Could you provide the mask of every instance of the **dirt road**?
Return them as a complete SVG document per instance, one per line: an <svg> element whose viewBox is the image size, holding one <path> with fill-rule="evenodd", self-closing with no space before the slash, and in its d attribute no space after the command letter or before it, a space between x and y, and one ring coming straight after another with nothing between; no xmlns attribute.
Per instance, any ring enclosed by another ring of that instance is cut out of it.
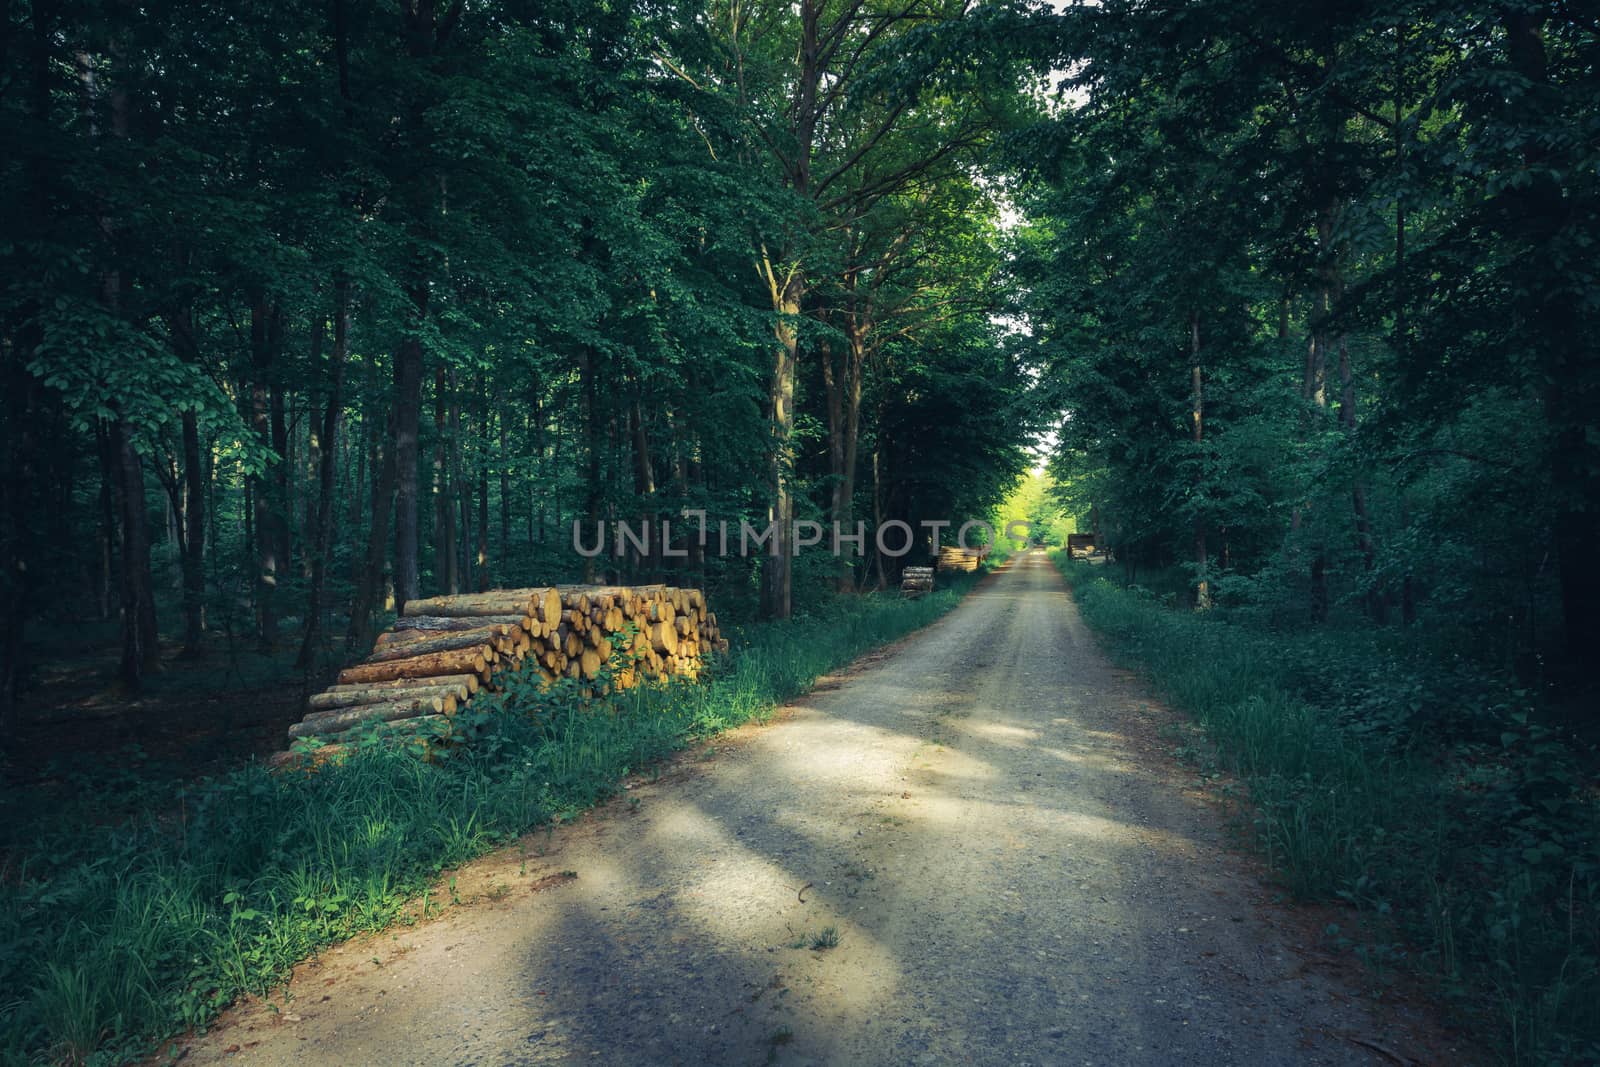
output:
<svg viewBox="0 0 1600 1067"><path fill-rule="evenodd" d="M1281 909L1247 860L1230 851L1219 813L1189 791L1157 731L1169 719L1094 647L1051 564L1034 554L994 577L936 625L820 687L770 727L746 729L708 752L688 756L593 816L460 872L456 892L478 902L423 925L344 947L299 970L285 1014L248 1004L187 1050L187 1063L314 1064L1230 1064L1387 1062L1418 1047L1404 1024L1370 1013L1357 977L1322 964L1302 919Z"/></svg>

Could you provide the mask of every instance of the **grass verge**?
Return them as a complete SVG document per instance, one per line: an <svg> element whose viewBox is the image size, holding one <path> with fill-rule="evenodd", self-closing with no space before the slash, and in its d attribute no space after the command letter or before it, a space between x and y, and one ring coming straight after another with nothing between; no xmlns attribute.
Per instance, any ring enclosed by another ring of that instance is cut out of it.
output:
<svg viewBox="0 0 1600 1067"><path fill-rule="evenodd" d="M474 702L477 742L427 764L379 743L362 747L347 763L310 773L274 774L255 764L198 784L155 781L115 770L69 809L12 790L0 805L0 1062L120 1062L148 1051L161 1037L204 1025L240 994L268 994L296 963L326 944L416 918L415 898L440 874L533 828L582 810L611 794L622 777L692 741L764 716L826 672L935 620L957 604L973 577L917 601L886 594L835 598L809 616L736 633L734 654L702 683L637 688L602 705L584 705L569 685L547 690L513 681L502 695Z"/></svg>
<svg viewBox="0 0 1600 1067"><path fill-rule="evenodd" d="M1292 636L1167 608L1143 590L1121 588L1097 569L1056 556L1086 620L1126 664L1137 667L1164 696L1199 723L1226 767L1249 786L1255 839L1297 896L1339 899L1384 919L1392 941L1351 945L1383 977L1386 968L1405 965L1432 977L1499 1041L1504 1056L1514 1063L1600 1063L1600 805L1567 744L1537 723L1530 694L1476 675L1464 661L1413 655L1371 633L1326 631ZM1463 692L1462 677L1478 679Z"/></svg>

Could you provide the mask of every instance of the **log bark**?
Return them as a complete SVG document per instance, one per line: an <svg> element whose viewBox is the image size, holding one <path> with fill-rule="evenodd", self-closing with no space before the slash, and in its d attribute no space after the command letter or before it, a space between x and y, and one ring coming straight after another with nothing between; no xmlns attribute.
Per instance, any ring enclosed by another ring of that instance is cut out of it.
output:
<svg viewBox="0 0 1600 1067"><path fill-rule="evenodd" d="M409 678L419 678L467 673L482 675L494 661L494 652L480 646L474 648L434 653L417 657L357 665L340 672L337 683L344 685Z"/></svg>
<svg viewBox="0 0 1600 1067"><path fill-rule="evenodd" d="M543 591L536 589L504 590L487 593L462 594L412 600L405 607L402 614L407 617L432 616L450 618L511 614L526 615L535 613L533 609L543 602Z"/></svg>
<svg viewBox="0 0 1600 1067"><path fill-rule="evenodd" d="M403 687L349 687L314 695L308 701L308 707L312 713L369 705L399 702L440 700L440 705L434 710L449 713L472 696L466 684L449 685L422 685Z"/></svg>
<svg viewBox="0 0 1600 1067"><path fill-rule="evenodd" d="M500 614L474 615L453 617L420 615L403 617L396 620L394 627L395 633L428 632L450 632L476 629L493 625L517 625L526 627L531 618L527 613L505 613Z"/></svg>
<svg viewBox="0 0 1600 1067"><path fill-rule="evenodd" d="M412 640L392 640L378 645L365 662L370 664L415 658L423 655L474 648L494 644L510 636L513 642L522 635L521 627L492 626L433 637L425 637Z"/></svg>
<svg viewBox="0 0 1600 1067"><path fill-rule="evenodd" d="M317 713L307 716L305 720L290 727L288 736L292 739L314 736L325 736L344 732L360 726L442 713L434 705L436 700L403 700L379 704L366 705L348 709Z"/></svg>
<svg viewBox="0 0 1600 1067"><path fill-rule="evenodd" d="M469 694L477 692L481 685L480 676L474 672L454 675L429 676L421 680L410 678L400 678L359 683L337 684L329 687L325 692L331 694L335 693L361 691L372 689L395 689L412 688L422 685L434 687L443 686L462 686L468 689Z"/></svg>

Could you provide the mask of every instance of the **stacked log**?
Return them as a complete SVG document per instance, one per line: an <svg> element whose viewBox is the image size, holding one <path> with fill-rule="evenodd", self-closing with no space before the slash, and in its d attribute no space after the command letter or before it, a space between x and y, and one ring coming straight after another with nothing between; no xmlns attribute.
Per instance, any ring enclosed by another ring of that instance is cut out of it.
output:
<svg viewBox="0 0 1600 1067"><path fill-rule="evenodd" d="M977 570L981 562L988 554L989 550L987 546L975 548L965 548L947 545L940 547L936 562L937 570L973 572Z"/></svg>
<svg viewBox="0 0 1600 1067"><path fill-rule="evenodd" d="M380 636L367 660L341 671L334 686L309 698L306 717L289 729L289 739L314 738L339 742L376 723L415 733L442 727L481 690L498 688L503 672L535 671L546 684L565 677L578 681L586 696L604 688L626 689L651 679L673 677L698 678L706 655L728 649L702 590L667 586L591 586L573 585L435 597L408 602L394 627Z"/></svg>
<svg viewBox="0 0 1600 1067"><path fill-rule="evenodd" d="M905 567L902 572L901 592L903 596L912 597L918 597L934 590L934 567Z"/></svg>

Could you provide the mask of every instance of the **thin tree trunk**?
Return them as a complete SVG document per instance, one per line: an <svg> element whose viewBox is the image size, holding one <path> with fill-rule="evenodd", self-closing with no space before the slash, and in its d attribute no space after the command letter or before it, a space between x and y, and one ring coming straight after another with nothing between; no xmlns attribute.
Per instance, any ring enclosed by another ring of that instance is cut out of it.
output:
<svg viewBox="0 0 1600 1067"><path fill-rule="evenodd" d="M579 361L580 383L580 413L584 446L584 512L587 529L592 532L600 519L601 496L600 477L600 458L596 423L597 407L595 378L597 373L593 351L586 346L582 350ZM586 556L583 565L584 582L593 583L596 579L596 566L593 556Z"/></svg>
<svg viewBox="0 0 1600 1067"><path fill-rule="evenodd" d="M438 591L446 595L461 592L453 580L453 561L455 550L454 510L452 506L447 450L448 428L446 367L440 365L434 372L434 442L432 463L433 525L434 559L433 580Z"/></svg>
<svg viewBox="0 0 1600 1067"><path fill-rule="evenodd" d="M124 616L121 678L133 692L141 687L144 675L159 664L159 646L150 569L150 549L142 464L133 443L131 430L119 420L111 424L112 450L119 474L122 536L121 569L121 597Z"/></svg>
<svg viewBox="0 0 1600 1067"><path fill-rule="evenodd" d="M183 656L191 658L203 653L205 621L205 523L206 471L202 458L196 412L186 409L181 416L184 474L184 530L182 563L185 630Z"/></svg>
<svg viewBox="0 0 1600 1067"><path fill-rule="evenodd" d="M206 499L208 490L208 474L200 443L197 414L192 408L180 413L183 487L179 503L184 527L180 540L184 621L183 658L195 658L203 653L204 627ZM201 360L191 308L185 308L166 317L175 351L186 362L197 365Z"/></svg>
<svg viewBox="0 0 1600 1067"><path fill-rule="evenodd" d="M472 542L470 496L470 485L464 475L461 444L463 440L460 393L456 371L452 368L449 372L449 435L447 443L447 465L450 487L451 506L460 510L459 521L452 525L449 557L450 569L449 581L452 591L458 592L470 585L469 547Z"/></svg>
<svg viewBox="0 0 1600 1067"><path fill-rule="evenodd" d="M274 520L274 495L269 487L277 484L274 475L252 476L256 627L258 640L264 649L271 650L276 646L277 626L275 595L278 578L280 542ZM252 303L251 317L252 378L249 389L250 424L258 442L275 450L282 445L278 430L281 418L274 418L273 390L267 381L274 352L271 336L272 307L265 293L258 293ZM283 460L279 451L277 462L281 468Z"/></svg>
<svg viewBox="0 0 1600 1067"><path fill-rule="evenodd" d="M413 332L400 343L395 362L396 393L392 451L395 468L395 592L396 610L403 611L404 603L419 596L418 535L418 440L423 364L423 350L421 336ZM428 299L426 289L418 289L411 294L418 323L425 316Z"/></svg>
<svg viewBox="0 0 1600 1067"><path fill-rule="evenodd" d="M648 432L643 417L637 390L629 408L629 430L632 449L634 484L634 493L640 507L640 518L647 528L656 521L654 500L656 491L653 466L650 453ZM643 573L652 567L651 553L664 550L665 546L656 547L653 540L649 547L634 560L636 571Z"/></svg>
<svg viewBox="0 0 1600 1067"><path fill-rule="evenodd" d="M1355 387L1347 337L1341 333L1338 343L1341 392L1339 416L1341 427L1347 437L1354 437L1357 423ZM1358 474L1353 481L1351 494L1358 545L1369 582L1375 567L1375 548L1362 478ZM1368 588L1365 598L1368 613L1380 624L1386 621L1386 605L1384 599L1375 588Z"/></svg>
<svg viewBox="0 0 1600 1067"><path fill-rule="evenodd" d="M499 517L500 537L499 553L502 569L510 555L510 532L511 518L509 462L507 449L506 421L504 412L496 412L498 439Z"/></svg>
<svg viewBox="0 0 1600 1067"><path fill-rule="evenodd" d="M335 502L334 498L340 417L343 403L342 390L344 364L348 345L348 326L349 282L340 276L334 282L334 335L328 370L328 384L321 425L314 430L318 436L318 467L319 481L312 535L308 549L311 568L306 625L296 664L299 669L308 670L315 664L317 644L321 633L326 574L330 559Z"/></svg>
<svg viewBox="0 0 1600 1067"><path fill-rule="evenodd" d="M347 651L366 649L374 639L373 614L379 604L384 584L384 564L388 548L390 515L395 502L397 477L396 449L393 429L394 417L392 413L389 418L388 439L371 462L374 469L371 485L369 539L364 563L359 573L351 609L346 644Z"/></svg>
<svg viewBox="0 0 1600 1067"><path fill-rule="evenodd" d="M1196 583L1194 593L1194 607L1200 611L1208 610L1213 604L1208 578L1208 552L1207 529L1199 497L1204 483L1204 414L1203 369L1201 363L1200 314L1196 311L1191 314L1190 326L1192 440L1195 446L1196 478L1196 513L1193 520L1193 560L1196 567Z"/></svg>

